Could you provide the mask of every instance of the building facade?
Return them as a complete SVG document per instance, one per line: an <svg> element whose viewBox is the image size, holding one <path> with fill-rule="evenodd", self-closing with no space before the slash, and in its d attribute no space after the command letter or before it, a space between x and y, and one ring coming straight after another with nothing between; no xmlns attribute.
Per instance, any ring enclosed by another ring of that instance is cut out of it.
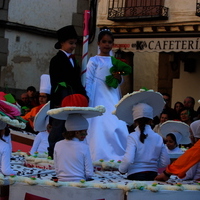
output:
<svg viewBox="0 0 200 200"><path fill-rule="evenodd" d="M143 87L150 89L153 89L162 93L170 93L172 97L171 107L177 101L183 101L186 96L190 96L194 97L196 101L200 99L200 52L199 54L200 44L199 38L200 34L200 4L199 0L175 0L101 0L98 5L97 24L98 27L108 26L114 34L115 38L115 45L114 50L122 57L128 60L133 65L132 85L133 89L137 90ZM199 106L196 102L195 109Z"/></svg>
<svg viewBox="0 0 200 200"><path fill-rule="evenodd" d="M56 37L56 30L67 25L74 25L81 39L83 35L83 18L84 10L88 10L90 6L90 0L62 0L58 1L54 0L43 1L33 0L2 0L0 4L0 83L1 89L11 92L17 96L29 86L34 85L38 91L39 89L40 75L49 72L49 63L51 58L55 55L57 51L54 46L57 40ZM82 52L82 43L77 45L76 52L77 58L81 60Z"/></svg>

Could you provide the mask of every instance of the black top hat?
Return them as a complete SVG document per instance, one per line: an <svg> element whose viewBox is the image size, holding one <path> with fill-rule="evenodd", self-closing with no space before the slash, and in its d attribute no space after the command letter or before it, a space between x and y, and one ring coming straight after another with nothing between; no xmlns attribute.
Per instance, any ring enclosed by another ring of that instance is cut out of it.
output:
<svg viewBox="0 0 200 200"><path fill-rule="evenodd" d="M78 37L78 36L75 29L73 25L68 25L70 26L66 26L62 28L57 31L57 35L58 41L54 46L56 49L60 49L61 48L61 44L59 43L64 42L69 39L77 39Z"/></svg>

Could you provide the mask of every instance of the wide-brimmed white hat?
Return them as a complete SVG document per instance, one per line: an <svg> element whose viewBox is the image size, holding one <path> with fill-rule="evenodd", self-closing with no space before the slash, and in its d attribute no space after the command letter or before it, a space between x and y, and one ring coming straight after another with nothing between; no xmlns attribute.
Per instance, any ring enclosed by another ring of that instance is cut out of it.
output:
<svg viewBox="0 0 200 200"><path fill-rule="evenodd" d="M155 92L152 90L144 91L146 90L141 89L141 90L126 94L119 102L116 106L116 110L112 112L119 118L119 119L124 121L130 125L132 125L134 120L137 118L142 117L148 117L151 119L152 117L159 116L162 111L164 107L165 103L162 96L159 92ZM137 108L137 116L136 118L136 114L134 117L134 106L138 106L141 105L141 112L140 114ZM142 106L143 108L145 107L145 116L144 116L144 112L142 110ZM143 106L145 105L143 104L147 104L149 106ZM152 114L149 113L150 112L152 112ZM147 114L146 116L147 113L148 111L148 116Z"/></svg>
<svg viewBox="0 0 200 200"><path fill-rule="evenodd" d="M187 144L191 143L189 135L190 137L189 127L186 123L179 121L168 120L161 125L160 129L160 133L164 138L170 133L174 134L176 138L177 142L177 144Z"/></svg>
<svg viewBox="0 0 200 200"><path fill-rule="evenodd" d="M0 100L0 120L8 124L9 125L19 128L24 129L26 126L26 121L20 117L21 113L21 112L20 108L16 105L8 102L6 101Z"/></svg>
<svg viewBox="0 0 200 200"><path fill-rule="evenodd" d="M34 130L37 131L45 131L47 128L47 126L49 122L49 115L48 117L47 112L50 108L50 101L46 103L39 111L34 118L34 123L33 121L34 126Z"/></svg>
<svg viewBox="0 0 200 200"><path fill-rule="evenodd" d="M66 120L65 125L66 130L69 131L73 131L84 130L88 129L88 123L86 119L86 118L90 118L98 116L101 116L105 111L105 107L100 105L101 106L93 107L63 107L49 110L47 113L49 115L54 118L62 120Z"/></svg>
<svg viewBox="0 0 200 200"><path fill-rule="evenodd" d="M47 112L48 115L56 119L65 120L68 118L68 115L73 114L79 114L86 118L90 118L98 116L101 116L105 111L105 107L101 105L100 106L92 107L63 107L59 108L51 109Z"/></svg>
<svg viewBox="0 0 200 200"><path fill-rule="evenodd" d="M200 120L197 120L195 121L190 124L190 128L192 131L194 137L196 138L200 138Z"/></svg>

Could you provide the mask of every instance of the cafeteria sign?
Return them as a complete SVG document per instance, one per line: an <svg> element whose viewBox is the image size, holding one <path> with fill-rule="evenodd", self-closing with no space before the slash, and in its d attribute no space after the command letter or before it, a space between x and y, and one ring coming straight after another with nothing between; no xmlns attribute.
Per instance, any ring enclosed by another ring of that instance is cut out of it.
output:
<svg viewBox="0 0 200 200"><path fill-rule="evenodd" d="M142 38L130 39L126 39L122 38L124 39L115 39L114 50L120 49L124 51L141 52L199 52L200 50L200 42L199 38Z"/></svg>

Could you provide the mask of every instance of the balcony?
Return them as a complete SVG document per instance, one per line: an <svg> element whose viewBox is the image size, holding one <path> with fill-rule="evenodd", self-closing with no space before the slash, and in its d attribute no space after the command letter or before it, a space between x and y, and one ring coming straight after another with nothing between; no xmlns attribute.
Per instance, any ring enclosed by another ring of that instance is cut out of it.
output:
<svg viewBox="0 0 200 200"><path fill-rule="evenodd" d="M163 0L156 0L152 2L152 1L143 1L125 0L109 0L108 16L108 20L116 21L120 21L147 20L164 20L168 19L168 8L163 6L164 2Z"/></svg>
<svg viewBox="0 0 200 200"><path fill-rule="evenodd" d="M200 3L198 1L196 4L196 16L200 16Z"/></svg>

